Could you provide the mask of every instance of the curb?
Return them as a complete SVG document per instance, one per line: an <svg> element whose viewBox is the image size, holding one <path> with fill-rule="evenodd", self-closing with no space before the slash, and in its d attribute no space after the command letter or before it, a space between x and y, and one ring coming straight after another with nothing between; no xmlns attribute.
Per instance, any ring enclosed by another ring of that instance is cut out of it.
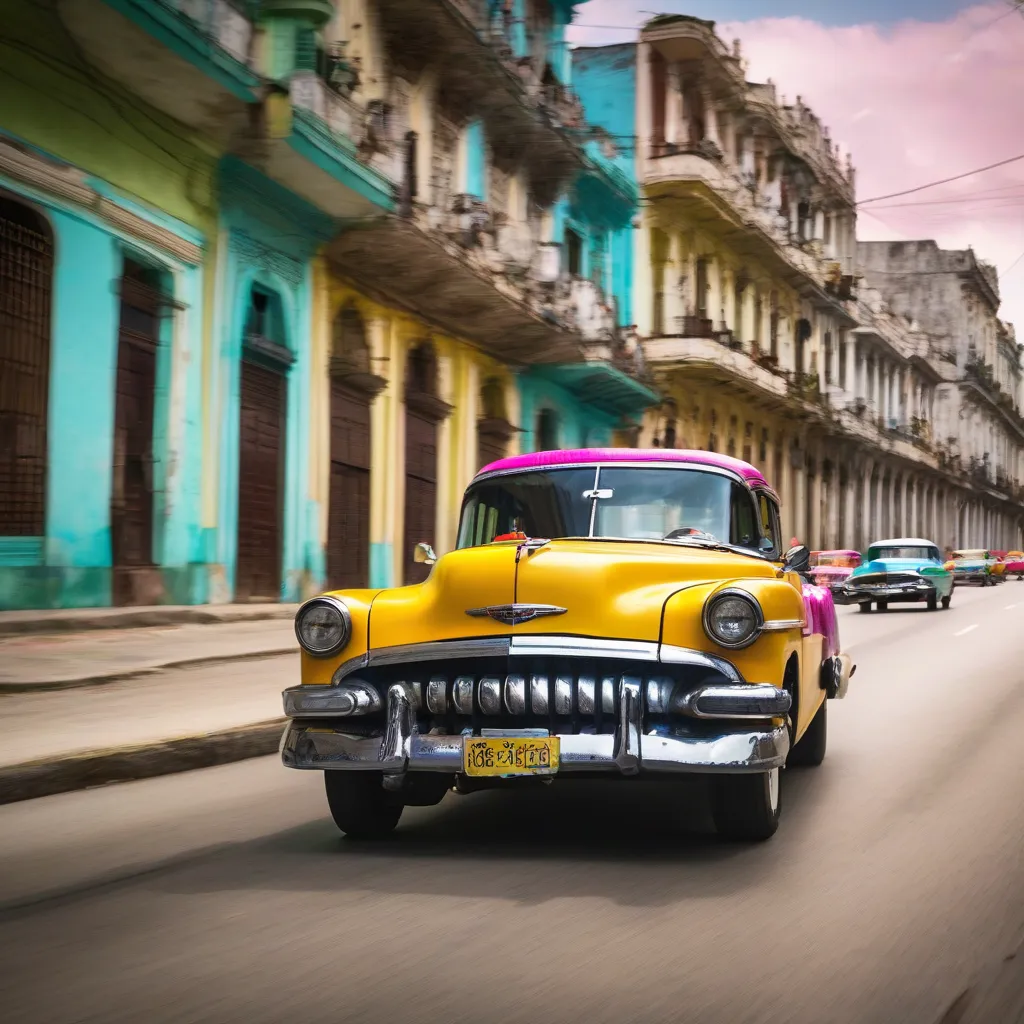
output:
<svg viewBox="0 0 1024 1024"><path fill-rule="evenodd" d="M285 648L218 655L209 655L192 659L184 659L148 666L93 676L32 682L0 682L0 700L4 694L19 694L49 692L92 687L153 676L170 670L278 657L299 653L300 648L296 645Z"/></svg>
<svg viewBox="0 0 1024 1024"><path fill-rule="evenodd" d="M81 752L58 758L27 762L0 768L0 805L12 803L120 782L145 779L269 755L277 752L287 719L281 718L204 735L190 736L140 745Z"/></svg>
<svg viewBox="0 0 1024 1024"><path fill-rule="evenodd" d="M54 633L72 633L114 629L147 628L172 625L217 624L288 619L294 617L297 605L288 605L248 612L244 607L227 610L216 610L218 606L207 605L145 610L126 609L122 612L112 612L108 609L99 609L93 614L72 613L53 615L43 609L36 614L18 612L16 618L6 618L0 613L0 637Z"/></svg>

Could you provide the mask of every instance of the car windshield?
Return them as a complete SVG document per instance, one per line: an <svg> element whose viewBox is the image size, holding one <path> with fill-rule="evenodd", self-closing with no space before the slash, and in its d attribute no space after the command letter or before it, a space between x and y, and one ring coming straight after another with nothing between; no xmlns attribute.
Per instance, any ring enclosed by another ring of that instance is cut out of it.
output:
<svg viewBox="0 0 1024 1024"><path fill-rule="evenodd" d="M593 466L533 471L491 478L470 487L464 502L458 540L460 548L490 543L501 538L519 534L534 538L597 537L653 541L672 540L701 544L727 544L757 550L761 539L756 507L749 491L737 482L719 473L689 468L604 467L598 474Z"/></svg>
<svg viewBox="0 0 1024 1024"><path fill-rule="evenodd" d="M894 560L898 559L919 560L940 560L938 549L933 546L926 546L895 545L891 546L875 547L870 550L870 559L875 560Z"/></svg>

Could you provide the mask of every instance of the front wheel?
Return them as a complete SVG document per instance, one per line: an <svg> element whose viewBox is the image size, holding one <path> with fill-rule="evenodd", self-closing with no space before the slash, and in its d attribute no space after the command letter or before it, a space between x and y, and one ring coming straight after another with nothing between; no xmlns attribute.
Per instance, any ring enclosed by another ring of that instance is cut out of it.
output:
<svg viewBox="0 0 1024 1024"><path fill-rule="evenodd" d="M948 610L950 606L952 593L941 598L941 605L944 610Z"/></svg>
<svg viewBox="0 0 1024 1024"><path fill-rule="evenodd" d="M338 828L349 838L355 840L378 839L390 834L396 828L405 806L396 794L384 789L382 783L382 774L377 772L329 770L324 772L327 797L332 817Z"/></svg>
<svg viewBox="0 0 1024 1024"><path fill-rule="evenodd" d="M866 602L859 602L859 611L862 613L869 613L871 610L871 602L870 601Z"/></svg>
<svg viewBox="0 0 1024 1024"><path fill-rule="evenodd" d="M884 612L888 610L888 601L877 601L877 607L880 612Z"/></svg>
<svg viewBox="0 0 1024 1024"><path fill-rule="evenodd" d="M715 776L712 780L712 815L717 831L723 838L734 841L764 841L774 835L778 828L781 807L780 794L780 768L765 773Z"/></svg>
<svg viewBox="0 0 1024 1024"><path fill-rule="evenodd" d="M816 767L822 763L826 752L827 740L827 713L828 699L822 703L804 734L792 749L787 760L787 766Z"/></svg>
<svg viewBox="0 0 1024 1024"><path fill-rule="evenodd" d="M937 610L938 606L938 599L936 594L931 594L927 599L927 611L933 611Z"/></svg>

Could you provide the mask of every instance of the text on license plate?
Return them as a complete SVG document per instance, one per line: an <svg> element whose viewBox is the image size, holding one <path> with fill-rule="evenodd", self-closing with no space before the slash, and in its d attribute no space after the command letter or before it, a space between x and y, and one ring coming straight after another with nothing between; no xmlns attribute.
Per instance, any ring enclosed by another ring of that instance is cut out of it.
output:
<svg viewBox="0 0 1024 1024"><path fill-rule="evenodd" d="M474 776L539 775L553 774L558 771L560 750L559 737L467 737L463 741L463 758L465 775Z"/></svg>

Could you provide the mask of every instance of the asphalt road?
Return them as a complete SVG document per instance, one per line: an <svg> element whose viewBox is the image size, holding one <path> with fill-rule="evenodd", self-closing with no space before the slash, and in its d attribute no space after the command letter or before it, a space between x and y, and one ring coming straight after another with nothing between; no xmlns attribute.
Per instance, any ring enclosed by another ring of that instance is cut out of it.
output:
<svg viewBox="0 0 1024 1024"><path fill-rule="evenodd" d="M847 700L830 704L830 748L822 768L783 773L783 823L775 839L758 846L725 846L713 837L700 785L557 784L537 794L450 796L437 808L408 811L393 841L368 847L347 844L328 821L320 776L288 772L269 759L0 807L0 1013L6 1024L75 1022L450 1022L758 1023L1017 1024L1024 1019L1024 587L1013 580L995 589L957 591L950 611L841 612L844 642L859 664Z"/></svg>

